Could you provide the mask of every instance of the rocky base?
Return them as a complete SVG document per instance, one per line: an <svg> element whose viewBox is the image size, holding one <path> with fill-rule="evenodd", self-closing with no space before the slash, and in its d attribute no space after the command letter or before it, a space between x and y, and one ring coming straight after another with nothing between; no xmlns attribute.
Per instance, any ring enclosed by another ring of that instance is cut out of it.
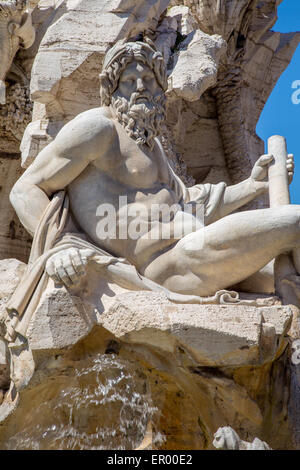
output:
<svg viewBox="0 0 300 470"><path fill-rule="evenodd" d="M123 292L111 297L100 314L99 307L86 303L76 294L54 287L46 292L29 328L28 342L12 350L13 355L15 386L7 393L1 406L0 449L135 449L147 440L147 446L154 449L213 449L214 434L221 426L230 426L247 442L257 437L267 442L274 449L289 449L298 447L293 440L296 414L290 391L291 374L289 337L287 333L291 325L292 311L290 307L279 305L256 307L249 306L181 305L172 303L161 294L145 292Z"/></svg>

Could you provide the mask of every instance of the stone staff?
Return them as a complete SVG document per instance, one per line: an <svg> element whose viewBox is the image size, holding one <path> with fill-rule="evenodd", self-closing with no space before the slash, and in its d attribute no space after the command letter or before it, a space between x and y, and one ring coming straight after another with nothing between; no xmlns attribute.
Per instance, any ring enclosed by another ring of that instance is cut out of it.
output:
<svg viewBox="0 0 300 470"><path fill-rule="evenodd" d="M286 140L283 136L274 135L268 139L268 153L274 156L274 160L269 167L269 191L270 207L273 207L290 204L290 200L288 176L286 165L287 159L287 149Z"/></svg>
<svg viewBox="0 0 300 470"><path fill-rule="evenodd" d="M274 156L274 160L269 167L269 191L270 207L277 207L281 205L285 205L290 204L289 184L287 166L287 147L285 138L278 135L274 135L268 139L268 153ZM299 299L295 294L293 286L292 278L300 272L300 250L293 250L292 257L289 255L280 255L276 258L274 270L275 284L275 291L281 298L284 304L293 304L299 307Z"/></svg>

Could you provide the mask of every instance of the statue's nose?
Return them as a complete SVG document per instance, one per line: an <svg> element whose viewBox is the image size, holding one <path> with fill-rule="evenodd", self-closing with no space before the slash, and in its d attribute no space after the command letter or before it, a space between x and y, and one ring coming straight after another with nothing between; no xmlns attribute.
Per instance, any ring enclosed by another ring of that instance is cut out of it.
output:
<svg viewBox="0 0 300 470"><path fill-rule="evenodd" d="M137 91L143 91L145 90L145 86L143 80L140 78L138 78L137 81Z"/></svg>

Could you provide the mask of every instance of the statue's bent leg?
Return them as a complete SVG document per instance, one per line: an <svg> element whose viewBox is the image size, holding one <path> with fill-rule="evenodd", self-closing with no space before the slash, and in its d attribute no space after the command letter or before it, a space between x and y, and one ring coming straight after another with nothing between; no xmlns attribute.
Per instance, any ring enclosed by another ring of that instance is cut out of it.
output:
<svg viewBox="0 0 300 470"><path fill-rule="evenodd" d="M147 276L171 290L182 293L206 296L233 285L245 279L259 270L279 254L290 251L300 245L300 206L291 205L274 208L243 212L230 215L200 230L187 235L176 244L172 249L156 258L143 273Z"/></svg>
<svg viewBox="0 0 300 470"><path fill-rule="evenodd" d="M240 292L256 293L267 294L275 294L275 288L274 267L275 261L274 259L258 271L239 283L231 287L231 289Z"/></svg>

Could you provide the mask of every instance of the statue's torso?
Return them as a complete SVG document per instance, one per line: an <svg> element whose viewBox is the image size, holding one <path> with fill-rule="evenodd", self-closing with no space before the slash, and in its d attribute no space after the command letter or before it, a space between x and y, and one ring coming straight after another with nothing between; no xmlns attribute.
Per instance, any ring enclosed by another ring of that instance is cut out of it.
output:
<svg viewBox="0 0 300 470"><path fill-rule="evenodd" d="M182 196L176 188L171 188L174 177L157 142L152 152L147 147L139 148L134 140L129 138L120 124L116 123L116 138L106 153L93 160L86 168L68 187L71 209L82 230L100 247L115 255L125 257L138 266L141 266L154 255L175 242L172 236L172 222L170 236L164 239L160 236L147 236L151 239L136 235L137 239L132 239L132 231L136 234L139 229L138 220L142 221L142 229L144 233L158 226L156 222L159 218L159 213L150 213L154 205L165 204L169 206L174 204L182 204ZM109 238L104 239L105 233L110 227L110 234ZM136 214L135 209L141 208L141 203L143 208L142 216L139 210ZM106 210L115 209L111 213L110 220ZM179 205L177 210L182 211Z"/></svg>

